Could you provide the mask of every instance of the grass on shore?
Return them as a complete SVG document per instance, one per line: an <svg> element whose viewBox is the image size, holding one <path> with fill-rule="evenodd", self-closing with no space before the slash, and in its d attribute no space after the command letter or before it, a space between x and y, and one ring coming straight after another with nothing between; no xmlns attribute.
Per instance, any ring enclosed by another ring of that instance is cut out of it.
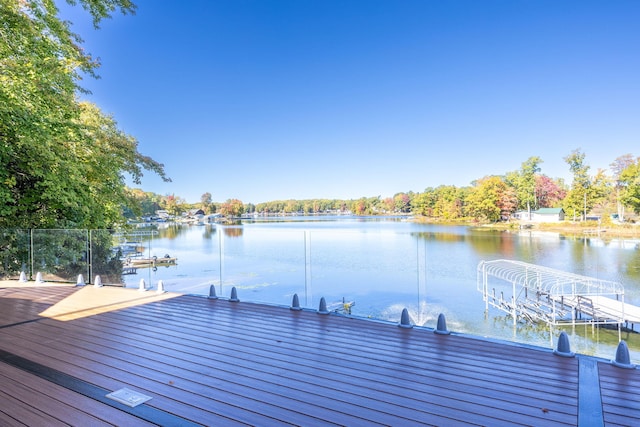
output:
<svg viewBox="0 0 640 427"><path fill-rule="evenodd" d="M481 223L467 219L462 221L448 222L434 221L427 218L419 218L419 222L444 224L459 225L466 225L480 227L484 229L507 230L516 230L523 229L554 232L570 236L598 235L602 236L617 237L640 238L640 224L632 224L630 223L618 224L611 222L607 224L598 223L597 221L582 221L578 222L568 221L553 223L544 223L513 221L507 222L485 223Z"/></svg>

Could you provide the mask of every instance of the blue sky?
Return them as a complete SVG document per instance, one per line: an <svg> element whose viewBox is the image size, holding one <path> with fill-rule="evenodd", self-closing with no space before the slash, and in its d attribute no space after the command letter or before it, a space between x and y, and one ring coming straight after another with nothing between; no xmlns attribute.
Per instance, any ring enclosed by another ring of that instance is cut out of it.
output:
<svg viewBox="0 0 640 427"><path fill-rule="evenodd" d="M481 177L516 170L531 156L542 157L542 174L571 180L569 169L563 158L577 148L582 149L593 174L624 154L640 155L640 2L635 0L469 0L384 0L192 0L185 2L138 0L135 16L116 15L95 31L83 10L61 5L63 17L74 22L73 29L83 37L86 50L101 59L100 80L86 79L82 84L93 92L87 98L116 118L121 128L138 139L140 152L164 164L173 182L166 184L148 172L141 188L161 194L174 194L194 203L207 191L216 202L232 198L254 203L280 199L386 197L442 184L464 186Z"/></svg>

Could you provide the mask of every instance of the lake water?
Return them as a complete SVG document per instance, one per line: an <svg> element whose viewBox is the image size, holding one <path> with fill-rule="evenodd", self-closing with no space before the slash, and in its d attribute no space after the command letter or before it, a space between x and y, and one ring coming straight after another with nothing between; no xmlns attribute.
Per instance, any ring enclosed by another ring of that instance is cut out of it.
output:
<svg viewBox="0 0 640 427"><path fill-rule="evenodd" d="M353 302L352 315L398 322L403 308L408 308L414 323L434 328L439 313L445 313L448 330L548 347L554 346L558 331L550 331L546 325L513 324L512 318L495 308L486 312L482 295L477 289L477 267L479 262L500 259L516 260L582 275L619 282L625 286L625 301L640 306L640 241L597 237L564 237L554 233L527 231L507 232L466 227L419 224L399 218L322 217L303 217L244 222L240 225L161 225L156 236L143 242L145 249L144 256L177 257L177 266L138 269L136 274L124 276L126 287L138 287L141 279L154 288L161 279L166 290L207 295L212 284L219 296L228 297L232 287L236 287L239 299L287 306L291 304L293 294L297 293L303 307L317 309L321 296L329 303ZM568 329L572 351L613 359L618 341L618 331L581 325ZM622 338L627 341L634 363L640 363L640 334L622 332Z"/></svg>

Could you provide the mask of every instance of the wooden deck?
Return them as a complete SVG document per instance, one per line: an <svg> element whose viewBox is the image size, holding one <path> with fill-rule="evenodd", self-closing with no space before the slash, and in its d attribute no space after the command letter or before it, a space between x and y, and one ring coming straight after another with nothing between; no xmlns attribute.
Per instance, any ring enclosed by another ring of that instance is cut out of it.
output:
<svg viewBox="0 0 640 427"><path fill-rule="evenodd" d="M428 328L400 328L394 324L333 314L322 315L310 310L295 311L282 307L174 294L158 294L130 289L35 285L0 282L0 399L0 425L102 425L143 426L147 425L358 426L467 426L623 426L640 425L640 370L617 368L606 361L585 356L566 358L554 355L552 351L458 335L438 335ZM151 397L146 403L130 408L105 396L124 387Z"/></svg>

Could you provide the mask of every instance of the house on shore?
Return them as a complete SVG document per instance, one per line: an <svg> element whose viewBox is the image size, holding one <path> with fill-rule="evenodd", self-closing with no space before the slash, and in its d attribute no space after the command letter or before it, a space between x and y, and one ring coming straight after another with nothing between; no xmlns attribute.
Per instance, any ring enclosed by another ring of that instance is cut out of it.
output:
<svg viewBox="0 0 640 427"><path fill-rule="evenodd" d="M560 222L565 220L565 211L561 208L541 208L531 212L531 216L529 219L529 213L526 211L520 211L515 213L514 216L517 219L523 221L527 221L543 223L554 222Z"/></svg>

